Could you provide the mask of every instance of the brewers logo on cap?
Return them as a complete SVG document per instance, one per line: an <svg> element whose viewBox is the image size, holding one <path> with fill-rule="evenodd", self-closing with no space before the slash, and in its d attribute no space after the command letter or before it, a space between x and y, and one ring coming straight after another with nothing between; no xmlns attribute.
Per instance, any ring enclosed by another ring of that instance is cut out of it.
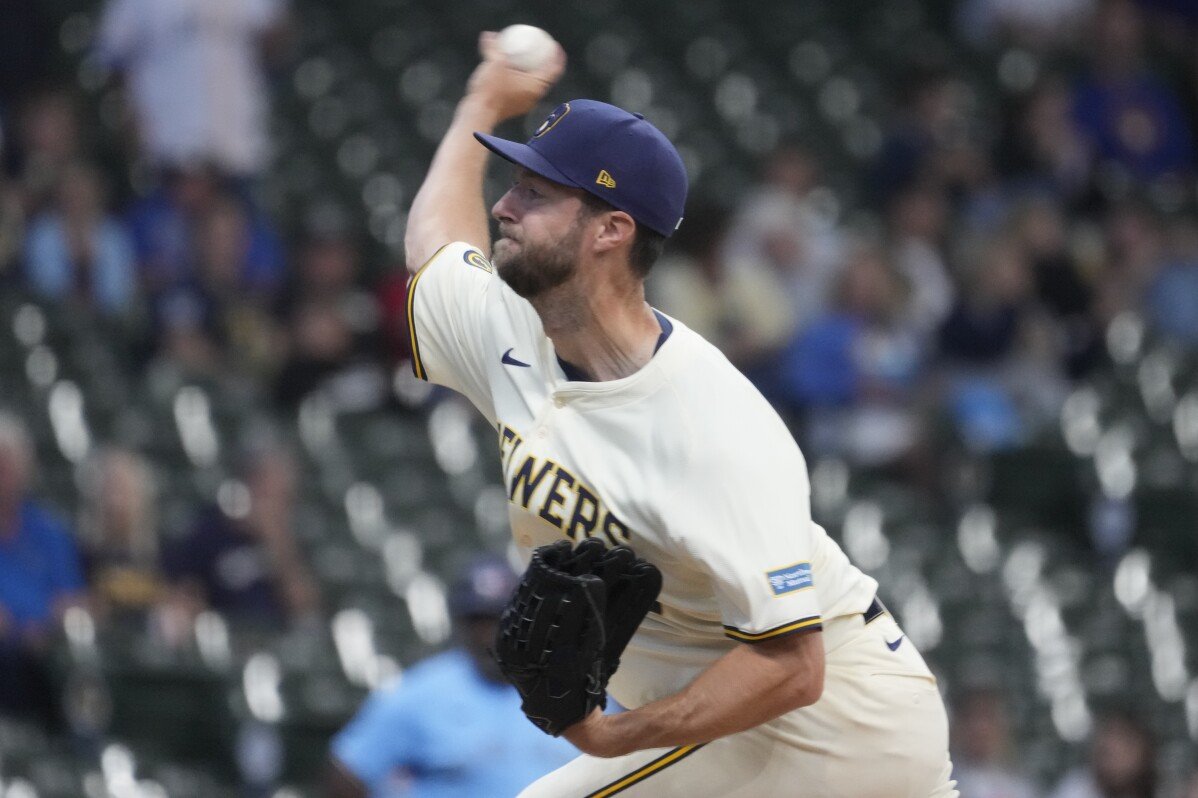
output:
<svg viewBox="0 0 1198 798"><path fill-rule="evenodd" d="M533 134L533 138L537 138L548 132L562 120L570 111L570 105L568 102L560 105L546 118Z"/></svg>

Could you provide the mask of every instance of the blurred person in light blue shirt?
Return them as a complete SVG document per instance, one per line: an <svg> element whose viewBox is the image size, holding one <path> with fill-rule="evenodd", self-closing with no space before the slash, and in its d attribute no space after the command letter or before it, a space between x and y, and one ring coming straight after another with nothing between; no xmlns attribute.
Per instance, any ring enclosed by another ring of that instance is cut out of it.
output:
<svg viewBox="0 0 1198 798"><path fill-rule="evenodd" d="M548 737L527 720L520 709L520 695L503 678L489 652L494 640L496 622L515 587L516 577L502 559L487 557L473 562L450 591L450 608L455 620L457 646L413 666L401 679L375 692L333 741L326 793L331 798L443 798L463 796L511 797L541 776L567 763L579 753L565 740Z"/></svg>
<svg viewBox="0 0 1198 798"><path fill-rule="evenodd" d="M136 297L137 283L133 245L127 231L105 208L103 180L95 167L81 163L74 163L65 167L58 182L54 204L32 220L25 241L25 267L28 284L40 297L53 302L76 301L85 308L91 308L106 316L119 315L130 310Z"/></svg>

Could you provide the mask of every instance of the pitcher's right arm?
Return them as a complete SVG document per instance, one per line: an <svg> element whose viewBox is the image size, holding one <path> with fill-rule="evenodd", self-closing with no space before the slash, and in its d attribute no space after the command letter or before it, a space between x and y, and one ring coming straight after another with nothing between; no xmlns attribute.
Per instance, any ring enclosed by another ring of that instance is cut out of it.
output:
<svg viewBox="0 0 1198 798"><path fill-rule="evenodd" d="M489 152L474 139L473 132L491 133L502 122L528 113L560 77L565 67L566 55L559 45L555 57L542 68L532 71L520 71L508 65L497 44L497 33L485 32L480 37L480 52L483 59L469 79L466 93L457 106L452 123L438 147L423 183L410 208L405 238L406 263L410 272L417 272L444 244L459 241L473 245L487 257L490 253L490 234L482 187Z"/></svg>

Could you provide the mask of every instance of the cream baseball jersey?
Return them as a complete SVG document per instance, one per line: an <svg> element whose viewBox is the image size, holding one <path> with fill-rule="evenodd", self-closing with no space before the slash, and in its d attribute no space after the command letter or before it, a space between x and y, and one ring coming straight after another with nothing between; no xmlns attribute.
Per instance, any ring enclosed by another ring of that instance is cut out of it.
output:
<svg viewBox="0 0 1198 798"><path fill-rule="evenodd" d="M857 570L811 516L806 466L797 445L776 412L720 352L680 322L658 315L670 332L647 365L625 379L601 382L570 381L534 309L497 277L484 255L465 243L444 246L410 281L408 311L416 375L464 394L496 428L513 537L525 552L563 537L601 536L609 545L625 543L663 571L660 610L649 614L626 652L610 690L623 705L634 707L681 690L697 673L735 645L818 628L826 619L865 612L876 592L877 582Z"/></svg>

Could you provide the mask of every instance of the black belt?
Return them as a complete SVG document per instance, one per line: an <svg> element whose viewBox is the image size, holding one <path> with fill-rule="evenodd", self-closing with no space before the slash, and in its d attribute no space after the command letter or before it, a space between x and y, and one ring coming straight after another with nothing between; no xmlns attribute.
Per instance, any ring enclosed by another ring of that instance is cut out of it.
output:
<svg viewBox="0 0 1198 798"><path fill-rule="evenodd" d="M868 608L864 611L863 615L864 623L868 624L881 615L888 612L888 610L879 598L875 596Z"/></svg>

